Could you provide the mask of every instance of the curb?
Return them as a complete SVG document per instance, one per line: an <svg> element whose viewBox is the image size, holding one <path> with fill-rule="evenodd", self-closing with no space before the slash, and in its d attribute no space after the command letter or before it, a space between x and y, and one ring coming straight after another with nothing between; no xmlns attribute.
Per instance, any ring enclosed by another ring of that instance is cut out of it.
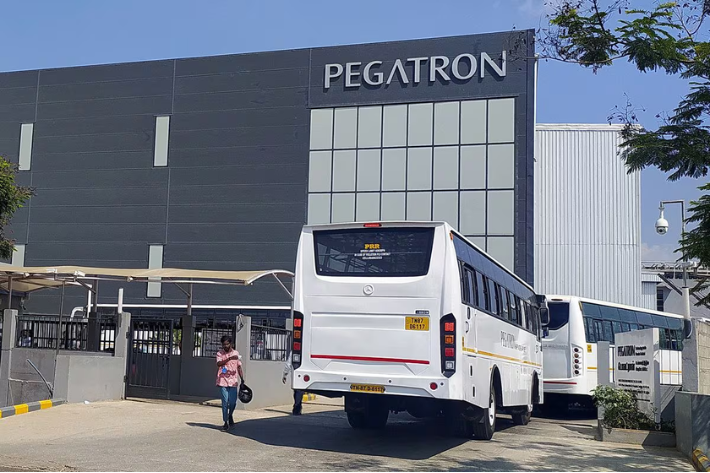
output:
<svg viewBox="0 0 710 473"><path fill-rule="evenodd" d="M307 402L316 400L316 395L307 393L303 395L303 402Z"/></svg>
<svg viewBox="0 0 710 473"><path fill-rule="evenodd" d="M692 454L692 462L698 472L710 472L710 459L699 449L695 449Z"/></svg>
<svg viewBox="0 0 710 473"><path fill-rule="evenodd" d="M44 400L42 401L22 404L0 408L0 418L4 418L27 413L46 409L66 403L64 400Z"/></svg>

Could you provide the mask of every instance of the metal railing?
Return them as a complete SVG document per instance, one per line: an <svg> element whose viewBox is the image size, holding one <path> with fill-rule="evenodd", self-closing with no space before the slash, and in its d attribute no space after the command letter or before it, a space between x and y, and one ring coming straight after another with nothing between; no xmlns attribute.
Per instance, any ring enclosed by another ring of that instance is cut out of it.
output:
<svg viewBox="0 0 710 473"><path fill-rule="evenodd" d="M251 325L251 332L250 336L251 340L250 360L286 361L288 355L290 351L291 333L289 330L280 328L257 325Z"/></svg>
<svg viewBox="0 0 710 473"><path fill-rule="evenodd" d="M85 318L79 319L62 318L60 327L58 315L22 315L17 318L16 347L25 348L50 349L57 349L57 342L60 350L106 352L115 353L116 329L116 316L101 316L94 322ZM90 340L90 333L93 329L94 340Z"/></svg>
<svg viewBox="0 0 710 473"><path fill-rule="evenodd" d="M215 357L218 351L221 347L221 338L226 335L231 336L234 342L236 342L236 320L232 319L222 319L210 317L196 318L196 325L194 328L194 335L193 356L198 357Z"/></svg>

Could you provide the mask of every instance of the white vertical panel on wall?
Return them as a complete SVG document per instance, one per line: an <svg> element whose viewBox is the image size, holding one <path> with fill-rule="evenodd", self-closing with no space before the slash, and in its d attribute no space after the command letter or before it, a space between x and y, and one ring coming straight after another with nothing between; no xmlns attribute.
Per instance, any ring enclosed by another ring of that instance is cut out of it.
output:
<svg viewBox="0 0 710 473"><path fill-rule="evenodd" d="M164 245L149 245L148 269L159 269L163 267L163 255ZM160 282L147 282L147 297L151 297L156 298L161 297L162 288ZM152 281L160 281L160 278L151 278Z"/></svg>
<svg viewBox="0 0 710 473"><path fill-rule="evenodd" d="M357 137L358 108L343 108L341 109L336 109L334 117L334 141L333 145L335 149L356 149Z"/></svg>
<svg viewBox="0 0 710 473"><path fill-rule="evenodd" d="M444 102L442 103L436 103L434 107L434 145L459 145L459 102Z"/></svg>
<svg viewBox="0 0 710 473"><path fill-rule="evenodd" d="M157 116L155 126L154 160L154 166L159 167L163 167L168 165L169 138L170 122L170 116Z"/></svg>
<svg viewBox="0 0 710 473"><path fill-rule="evenodd" d="M21 125L20 134L20 141L19 158L18 169L21 170L31 170L31 162L33 142L33 133L34 123L26 123Z"/></svg>
<svg viewBox="0 0 710 473"><path fill-rule="evenodd" d="M432 145L433 139L433 103L424 103L422 104L415 104L409 105L408 124L408 146L428 146Z"/></svg>
<svg viewBox="0 0 710 473"><path fill-rule="evenodd" d="M330 223L331 213L331 194L310 194L308 200L308 225L326 224Z"/></svg>
<svg viewBox="0 0 710 473"><path fill-rule="evenodd" d="M386 221L398 221L405 220L406 216L406 201L405 192L399 193L383 193L381 199L381 220Z"/></svg>
<svg viewBox="0 0 710 473"><path fill-rule="evenodd" d="M25 265L25 256L26 246L23 244L16 244L12 255L11 262L11 266L19 266L21 267Z"/></svg>
<svg viewBox="0 0 710 473"><path fill-rule="evenodd" d="M311 111L310 140L310 150L328 150L332 149L333 135L333 109L315 109Z"/></svg>
<svg viewBox="0 0 710 473"><path fill-rule="evenodd" d="M536 130L534 227L535 231L535 287L538 292L547 293L569 294L636 306L642 305L641 290L640 173L629 174L618 153L622 141L620 135L621 125L538 125Z"/></svg>
<svg viewBox="0 0 710 473"><path fill-rule="evenodd" d="M479 100L475 101L467 101L461 103L461 121L460 128L461 144L485 144L487 140L487 102L484 100Z"/></svg>
<svg viewBox="0 0 710 473"><path fill-rule="evenodd" d="M383 147L403 147L407 145L407 121L408 109L407 105L383 106Z"/></svg>
<svg viewBox="0 0 710 473"><path fill-rule="evenodd" d="M309 162L309 192L331 192L332 170L332 151L315 151L310 153Z"/></svg>
<svg viewBox="0 0 710 473"><path fill-rule="evenodd" d="M382 107L360 107L358 114L358 148L379 148L382 143Z"/></svg>

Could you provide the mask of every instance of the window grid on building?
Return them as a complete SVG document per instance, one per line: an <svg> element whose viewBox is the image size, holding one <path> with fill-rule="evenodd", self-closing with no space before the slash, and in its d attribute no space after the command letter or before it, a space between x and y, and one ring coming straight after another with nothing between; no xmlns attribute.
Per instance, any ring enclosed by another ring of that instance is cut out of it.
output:
<svg viewBox="0 0 710 473"><path fill-rule="evenodd" d="M515 98L499 99L317 109L311 111L308 224L316 224L354 221L401 220L446 221L509 268L513 267L514 241L515 136L514 115Z"/></svg>

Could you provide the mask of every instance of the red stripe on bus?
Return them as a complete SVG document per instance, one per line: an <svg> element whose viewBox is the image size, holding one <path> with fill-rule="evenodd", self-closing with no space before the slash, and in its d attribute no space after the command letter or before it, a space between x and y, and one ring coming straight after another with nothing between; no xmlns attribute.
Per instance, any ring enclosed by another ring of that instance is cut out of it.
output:
<svg viewBox="0 0 710 473"><path fill-rule="evenodd" d="M544 381L544 383L555 384L562 384L575 385L578 383L574 382L556 381Z"/></svg>
<svg viewBox="0 0 710 473"><path fill-rule="evenodd" d="M379 362L400 363L423 364L428 365L430 361L422 360L401 359L395 358L365 357L353 356L324 355L310 355L311 358L318 359L348 360L353 361L368 361Z"/></svg>

